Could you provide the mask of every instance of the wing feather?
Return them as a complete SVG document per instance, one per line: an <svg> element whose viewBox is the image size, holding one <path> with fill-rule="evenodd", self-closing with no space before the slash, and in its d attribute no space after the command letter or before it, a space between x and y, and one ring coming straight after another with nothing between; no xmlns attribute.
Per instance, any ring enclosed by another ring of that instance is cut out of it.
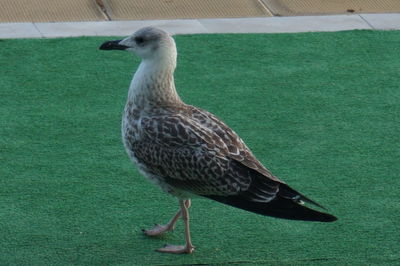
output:
<svg viewBox="0 0 400 266"><path fill-rule="evenodd" d="M139 164L145 165L146 172L161 178L172 187L213 199L220 202L260 214L289 219L295 219L315 221L332 221L337 220L334 216L309 209L301 205L302 200L318 206L322 206L304 196L288 186L270 173L255 157L237 134L211 113L192 106L185 106L185 108L172 108L172 112L166 109L161 113L144 117L138 127L139 137L130 142L128 146L134 153L135 157Z"/></svg>
<svg viewBox="0 0 400 266"><path fill-rule="evenodd" d="M269 201L277 194L279 181L262 166L239 137L228 127L213 115L200 109L190 106L188 111L171 114L151 116L142 119L140 129L142 138L132 145L138 161L144 163L152 174L163 177L169 185L200 195L235 195L242 194L247 198L259 201ZM255 182L251 170L255 170L266 175L263 183ZM251 187L255 188L249 191Z"/></svg>
<svg viewBox="0 0 400 266"><path fill-rule="evenodd" d="M285 183L276 177L258 161L251 151L244 142L236 133L217 117L211 113L207 111L193 106L189 106L192 114L192 119L198 121L207 127L212 129L214 133L220 137L226 144L228 148L230 157L240 162L244 165L252 169L257 171L261 174L268 178L276 181L281 183Z"/></svg>

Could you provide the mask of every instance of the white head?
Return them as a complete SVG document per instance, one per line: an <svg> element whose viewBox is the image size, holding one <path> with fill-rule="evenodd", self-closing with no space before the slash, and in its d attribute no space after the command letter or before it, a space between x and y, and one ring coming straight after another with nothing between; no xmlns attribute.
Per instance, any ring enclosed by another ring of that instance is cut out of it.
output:
<svg viewBox="0 0 400 266"><path fill-rule="evenodd" d="M143 106L150 102L173 103L174 106L181 101L176 91L174 82L173 73L176 66L176 58L177 54L174 39L167 33L160 29L152 27L146 27L139 30L130 36L122 40L108 41L99 46L101 50L126 50L133 53L142 58L142 62L135 73L128 93L128 101L134 102L136 106Z"/></svg>
<svg viewBox="0 0 400 266"><path fill-rule="evenodd" d="M167 63L175 65L177 56L176 47L174 40L168 33L160 29L152 27L146 27L137 31L130 36L122 40L110 41L103 43L100 48L102 50L126 50L132 52L138 56L145 60L167 61Z"/></svg>

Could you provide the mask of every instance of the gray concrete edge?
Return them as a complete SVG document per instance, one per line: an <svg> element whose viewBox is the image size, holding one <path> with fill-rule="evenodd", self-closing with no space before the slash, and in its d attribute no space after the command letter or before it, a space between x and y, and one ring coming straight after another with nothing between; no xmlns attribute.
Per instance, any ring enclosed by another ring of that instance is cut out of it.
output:
<svg viewBox="0 0 400 266"><path fill-rule="evenodd" d="M342 15L306 16L285 17L231 18L201 19L152 20L122 21L59 22L53 23L0 23L0 38L48 38L67 37L90 36L123 36L128 35L140 28L146 26L156 26L164 29L172 34L196 34L219 33L281 33L314 32L338 31L359 29L378 30L400 30L400 13L388 13L383 14L364 14Z"/></svg>

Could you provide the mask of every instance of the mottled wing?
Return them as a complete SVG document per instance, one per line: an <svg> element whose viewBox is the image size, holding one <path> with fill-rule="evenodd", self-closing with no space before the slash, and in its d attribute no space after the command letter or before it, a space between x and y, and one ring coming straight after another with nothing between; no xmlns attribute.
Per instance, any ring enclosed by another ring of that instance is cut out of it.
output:
<svg viewBox="0 0 400 266"><path fill-rule="evenodd" d="M172 115L159 115L142 119L140 128L142 139L134 143L135 155L140 162L146 165L151 174L163 177L168 184L174 187L185 190L198 195L218 195L223 196L239 194L246 198L256 201L268 202L275 196L279 189L279 182L272 178L265 177L260 174L255 179L254 170L263 169L262 165L258 162L236 134L222 123L218 126L217 122L212 122L217 118L213 117L206 118L207 114L193 109L193 112L179 112Z"/></svg>
<svg viewBox="0 0 400 266"><path fill-rule="evenodd" d="M237 166L243 170L241 171L248 171L250 178L250 185L245 191L241 191L237 196L248 199L252 202L265 202L275 198L279 192L279 197L297 202L305 201L321 208L325 208L324 207L291 188L276 177L258 161L240 137L231 129L214 115L197 107L189 106L192 119L199 122L204 126L211 129L217 135L218 135L227 146L229 152L228 156L241 163Z"/></svg>
<svg viewBox="0 0 400 266"><path fill-rule="evenodd" d="M273 176L271 172L262 165L256 158L240 137L230 128L218 118L214 115L209 112L193 106L189 106L190 110L191 118L199 123L203 126L212 130L215 134L219 136L226 145L229 152L229 157L230 157L240 162L244 165L256 171L265 176L265 177L278 182L285 183L274 176Z"/></svg>

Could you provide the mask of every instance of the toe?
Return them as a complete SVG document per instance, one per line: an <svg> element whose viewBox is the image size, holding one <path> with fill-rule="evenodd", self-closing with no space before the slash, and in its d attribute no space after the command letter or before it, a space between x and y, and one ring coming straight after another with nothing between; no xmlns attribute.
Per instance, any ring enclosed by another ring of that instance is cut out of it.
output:
<svg viewBox="0 0 400 266"><path fill-rule="evenodd" d="M156 251L166 253L180 254L187 253L189 254L193 252L194 251L194 247L192 246L174 245L165 245L164 247L156 250Z"/></svg>

